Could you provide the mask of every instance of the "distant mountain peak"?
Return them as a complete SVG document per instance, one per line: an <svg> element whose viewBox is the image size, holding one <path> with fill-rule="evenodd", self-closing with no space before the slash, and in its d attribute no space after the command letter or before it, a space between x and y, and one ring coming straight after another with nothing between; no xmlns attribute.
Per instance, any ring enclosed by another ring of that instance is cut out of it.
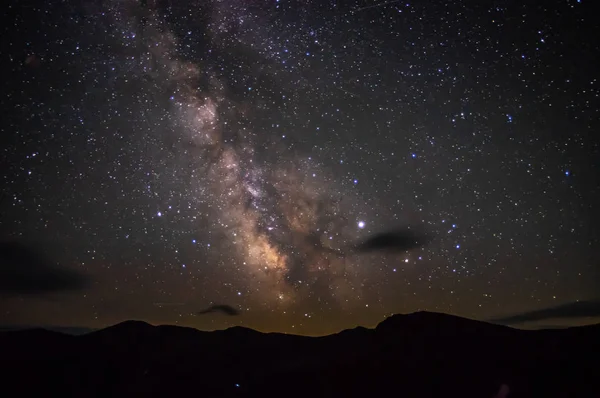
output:
<svg viewBox="0 0 600 398"><path fill-rule="evenodd" d="M443 313L424 311L419 311L413 313L392 315L377 325L375 330L378 332L426 332L440 331L444 333L453 333L458 332L473 333L476 331L482 332L482 329L489 331L503 331L510 330L510 328L485 322Z"/></svg>
<svg viewBox="0 0 600 398"><path fill-rule="evenodd" d="M357 327L346 329L345 329L337 333L337 335L343 334L362 333L368 333L372 331L373 330L362 326L355 326Z"/></svg>
<svg viewBox="0 0 600 398"><path fill-rule="evenodd" d="M403 314L396 314L392 315L377 325L376 330L400 327L429 327L435 325L462 322L466 323L471 322L471 320L452 315L441 313L425 311L420 311L416 312Z"/></svg>
<svg viewBox="0 0 600 398"><path fill-rule="evenodd" d="M127 320L96 331L89 334L97 336L118 333L116 334L127 333L132 333L147 332L154 329L156 327L144 321L136 320Z"/></svg>
<svg viewBox="0 0 600 398"><path fill-rule="evenodd" d="M121 322L110 327L127 328L151 328L155 326L144 321L138 320L128 320Z"/></svg>
<svg viewBox="0 0 600 398"><path fill-rule="evenodd" d="M226 329L220 331L222 332L238 334L264 334L258 331L247 327L241 326L233 326Z"/></svg>

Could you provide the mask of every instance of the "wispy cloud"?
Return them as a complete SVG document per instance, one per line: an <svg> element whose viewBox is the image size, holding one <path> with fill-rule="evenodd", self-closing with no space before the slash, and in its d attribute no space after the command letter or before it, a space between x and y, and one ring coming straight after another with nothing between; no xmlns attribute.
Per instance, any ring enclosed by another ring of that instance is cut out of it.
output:
<svg viewBox="0 0 600 398"><path fill-rule="evenodd" d="M600 317L600 300L588 300L586 301L580 301L563 304L556 306L522 313L506 317L494 319L490 320L493 322L508 324L516 324L528 322L552 319L568 319L590 317Z"/></svg>
<svg viewBox="0 0 600 398"><path fill-rule="evenodd" d="M220 312L230 316L233 316L240 315L240 311L231 306L227 305L212 305L204 310L197 312L198 315L202 315L211 313Z"/></svg>
<svg viewBox="0 0 600 398"><path fill-rule="evenodd" d="M19 242L6 241L0 243L0 295L8 296L19 295L39 295L54 292L80 289L86 287L89 282L88 277L74 270L62 267L51 261L43 255L39 248L31 247Z"/></svg>

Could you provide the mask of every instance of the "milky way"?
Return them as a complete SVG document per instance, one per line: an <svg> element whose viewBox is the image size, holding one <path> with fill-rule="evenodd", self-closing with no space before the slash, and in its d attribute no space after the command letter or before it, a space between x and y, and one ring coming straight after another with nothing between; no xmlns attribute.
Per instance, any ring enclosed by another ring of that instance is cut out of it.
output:
<svg viewBox="0 0 600 398"><path fill-rule="evenodd" d="M353 282L360 278L357 260L344 257L344 251L357 236L358 217L367 211L358 196L345 191L312 157L280 149L274 162L258 154L253 132L243 120L252 118L253 107L230 97L227 87L204 65L180 59L177 53L178 40L152 4L145 6L137 2L124 2L113 7L117 19L128 33L126 40L135 39L134 74L145 76L154 88L170 97L170 113L173 117L174 155L190 160L195 170L186 191L201 192L198 199L210 208L210 219L219 226L218 232L225 236L225 242L236 254L231 261L242 264L248 286L261 300L282 305L313 295L347 302L360 296L360 285ZM224 7L217 1L209 23L211 40L218 43L222 35L243 29L244 19L251 16L243 5ZM272 150L278 137L267 132L266 139L258 150ZM241 35L241 46L248 46ZM203 88L201 81L209 82Z"/></svg>

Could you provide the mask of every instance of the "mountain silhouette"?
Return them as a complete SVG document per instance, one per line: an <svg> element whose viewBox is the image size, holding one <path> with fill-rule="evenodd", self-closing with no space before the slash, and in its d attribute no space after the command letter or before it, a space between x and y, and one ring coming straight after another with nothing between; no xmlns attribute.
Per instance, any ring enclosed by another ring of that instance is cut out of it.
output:
<svg viewBox="0 0 600 398"><path fill-rule="evenodd" d="M379 396L422 397L458 396L465 397L495 397L501 393L508 397L559 397L598 396L600 384L595 372L600 350L598 339L600 325L562 329L528 331L432 312L390 316L373 329L358 327L327 336L311 337L274 333L264 333L243 327L211 332L169 325L155 326L139 321L129 321L82 335L75 336L40 329L0 332L1 372L5 391L20 391L21 396L43 395L60 396L165 396L190 395L227 397L231 396L290 397L322 396L364 397Z"/></svg>

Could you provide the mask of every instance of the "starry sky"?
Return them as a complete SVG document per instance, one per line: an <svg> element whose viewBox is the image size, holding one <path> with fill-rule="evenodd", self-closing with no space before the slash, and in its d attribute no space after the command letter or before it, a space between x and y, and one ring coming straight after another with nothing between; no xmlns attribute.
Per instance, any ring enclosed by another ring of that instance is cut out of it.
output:
<svg viewBox="0 0 600 398"><path fill-rule="evenodd" d="M600 100L598 26L591 1L395 1L237 0L187 1L126 0L66 1L25 1L7 6L0 47L3 61L0 185L0 237L30 243L50 254L56 263L89 275L93 284L84 289L41 296L16 296L3 299L0 308L3 323L101 327L130 318L213 330L239 324L261 330L316 335L359 325L372 326L392 313L427 310L485 319L598 297L600 282L599 186ZM358 240L399 225L419 225L434 236L429 245L400 254L337 255ZM239 316L194 313L214 304L227 304L242 312Z"/></svg>

